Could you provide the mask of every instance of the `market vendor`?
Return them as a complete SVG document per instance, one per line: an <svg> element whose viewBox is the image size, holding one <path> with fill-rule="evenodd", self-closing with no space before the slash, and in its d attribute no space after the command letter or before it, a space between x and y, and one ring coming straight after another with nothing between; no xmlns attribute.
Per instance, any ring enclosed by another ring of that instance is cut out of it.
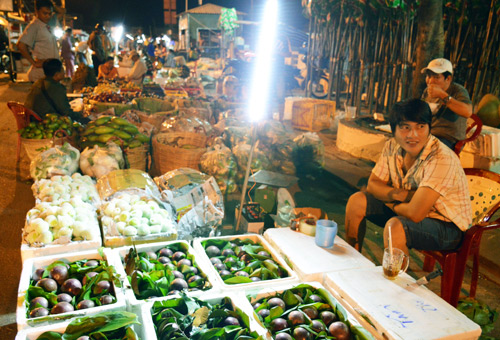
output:
<svg viewBox="0 0 500 340"><path fill-rule="evenodd" d="M24 105L36 113L43 118L47 113L55 113L62 116L68 116L74 120L82 122L88 121L88 119L81 116L81 114L74 112L71 108L66 92L66 88L60 82L65 76L65 75L62 63L59 59L46 59L42 65L45 77L36 81L32 86L28 94Z"/></svg>
<svg viewBox="0 0 500 340"><path fill-rule="evenodd" d="M20 37L17 46L21 55L29 61L31 66L28 72L28 80L34 82L44 77L42 66L44 60L52 58L59 58L59 52L56 39L52 32L52 28L48 25L53 15L54 5L50 0L36 0L35 12L36 16L26 28Z"/></svg>
<svg viewBox="0 0 500 340"><path fill-rule="evenodd" d="M410 247L420 250L452 250L460 245L464 233L470 226L472 219L472 212L466 176L458 158L452 150L439 141L430 131L433 116L428 104L420 99L413 99L395 104L389 116L389 120L393 136L385 145L381 155L371 173L366 191L357 192L349 198L346 208L345 221L347 242L361 251L366 228L366 218L378 225L384 226L384 246L388 245L388 229L391 229L393 247L399 248L407 254Z"/></svg>
<svg viewBox="0 0 500 340"><path fill-rule="evenodd" d="M470 98L466 89L453 81L453 66L449 60L443 58L439 58L431 61L426 68L422 69L421 72L426 74L426 80L427 88L423 91L422 99L429 103L433 114L431 128L431 133L452 149L457 142L466 138L467 119L472 115L472 107Z"/></svg>
<svg viewBox="0 0 500 340"><path fill-rule="evenodd" d="M136 51L131 51L130 56L133 62L133 65L127 77L127 80L134 83L138 84L142 84L144 78L147 71L147 66Z"/></svg>
<svg viewBox="0 0 500 340"><path fill-rule="evenodd" d="M114 67L114 58L112 57L107 57L105 62L99 66L98 80L113 80L117 78L118 78L118 72L117 68Z"/></svg>

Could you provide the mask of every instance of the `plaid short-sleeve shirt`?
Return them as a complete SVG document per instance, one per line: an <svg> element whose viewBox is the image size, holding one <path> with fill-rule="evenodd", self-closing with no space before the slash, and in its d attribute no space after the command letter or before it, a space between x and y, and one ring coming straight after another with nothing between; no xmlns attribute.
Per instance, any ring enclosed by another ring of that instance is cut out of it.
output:
<svg viewBox="0 0 500 340"><path fill-rule="evenodd" d="M467 181L465 174L458 158L453 151L443 144L435 137L431 135L419 156L405 176L403 170L403 150L393 137L385 145L380 157L372 172L376 176L385 181L394 188L401 188L407 190L415 190L421 187L428 187L440 194L440 196L432 208L427 217L455 223L462 231L466 231L470 226L472 221L472 212Z"/></svg>

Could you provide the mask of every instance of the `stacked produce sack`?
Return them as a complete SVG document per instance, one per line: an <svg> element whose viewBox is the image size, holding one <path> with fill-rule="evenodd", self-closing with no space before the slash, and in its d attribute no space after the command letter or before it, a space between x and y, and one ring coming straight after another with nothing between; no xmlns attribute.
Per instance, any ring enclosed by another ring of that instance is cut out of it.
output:
<svg viewBox="0 0 500 340"><path fill-rule="evenodd" d="M233 193L237 190L236 177L238 169L236 161L230 149L220 142L213 145L206 153L201 156L200 163L200 170L214 177L215 178L220 189L223 194L229 194Z"/></svg>

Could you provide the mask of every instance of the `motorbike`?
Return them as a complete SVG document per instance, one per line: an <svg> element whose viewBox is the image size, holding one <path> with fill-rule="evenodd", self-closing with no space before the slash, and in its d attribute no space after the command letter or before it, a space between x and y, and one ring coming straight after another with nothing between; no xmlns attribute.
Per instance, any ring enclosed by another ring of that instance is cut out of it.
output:
<svg viewBox="0 0 500 340"><path fill-rule="evenodd" d="M313 64L312 69L312 74L307 85L312 97L319 99L324 99L328 96L328 92L329 74L323 69ZM297 66L298 73L296 72L294 76L298 84L301 89L305 90L306 86L307 72L307 65L305 61L306 57L305 55L299 55Z"/></svg>
<svg viewBox="0 0 500 340"><path fill-rule="evenodd" d="M15 68L15 63L12 52L8 49L3 49L1 50L0 51L0 72L6 73L8 73L10 78L14 83L17 79L17 72Z"/></svg>

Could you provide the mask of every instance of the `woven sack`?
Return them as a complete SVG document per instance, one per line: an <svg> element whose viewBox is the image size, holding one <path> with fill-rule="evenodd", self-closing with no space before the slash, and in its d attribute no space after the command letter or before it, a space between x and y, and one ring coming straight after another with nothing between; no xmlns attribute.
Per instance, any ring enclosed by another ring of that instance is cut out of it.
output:
<svg viewBox="0 0 500 340"><path fill-rule="evenodd" d="M184 167L186 167L199 170L200 158L206 151L206 137L200 134L185 132L171 132L167 133L162 133L158 134L153 137L153 160L158 171L163 174L169 171ZM173 146L165 144L166 141L170 141L172 140L176 140L178 146ZM181 146L190 145L190 148L185 148Z"/></svg>

